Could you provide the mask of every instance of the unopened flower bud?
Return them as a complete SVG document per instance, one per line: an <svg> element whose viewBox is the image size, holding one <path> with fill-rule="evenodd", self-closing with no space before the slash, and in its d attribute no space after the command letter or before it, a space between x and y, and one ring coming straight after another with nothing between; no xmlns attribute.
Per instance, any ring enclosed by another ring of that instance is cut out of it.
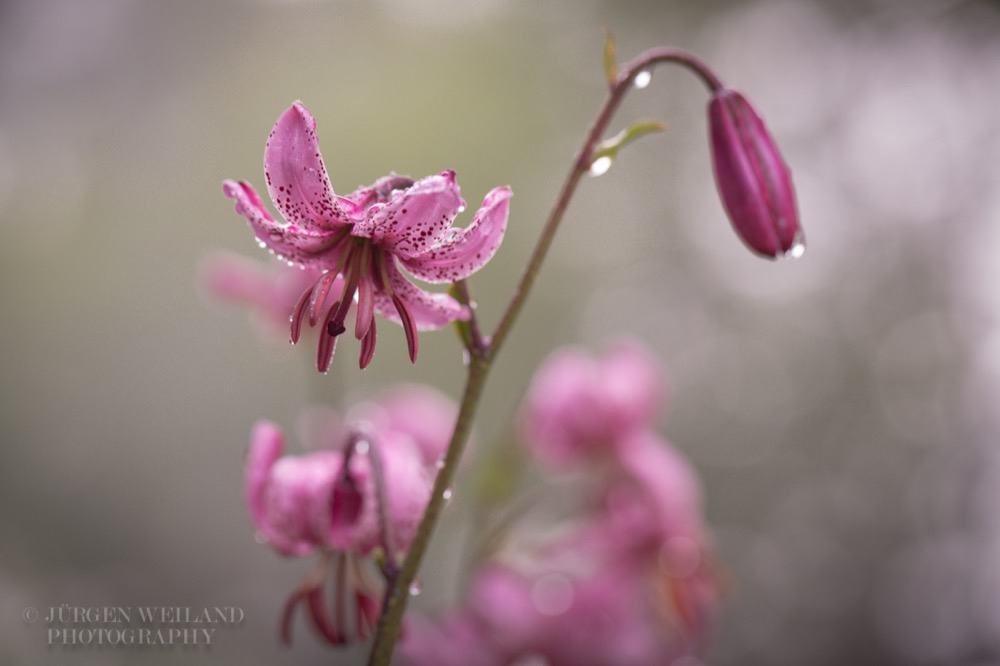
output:
<svg viewBox="0 0 1000 666"><path fill-rule="evenodd" d="M709 120L714 172L719 193L735 231L754 252L773 258L780 256L799 257L804 250L804 240L799 224L791 175L764 123L744 96L737 92L722 88L713 95L709 107Z"/></svg>

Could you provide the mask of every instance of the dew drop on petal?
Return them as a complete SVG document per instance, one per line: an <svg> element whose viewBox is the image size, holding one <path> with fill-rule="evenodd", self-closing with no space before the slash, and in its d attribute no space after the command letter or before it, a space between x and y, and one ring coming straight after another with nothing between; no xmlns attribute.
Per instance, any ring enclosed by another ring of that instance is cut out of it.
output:
<svg viewBox="0 0 1000 666"><path fill-rule="evenodd" d="M460 206L457 210L458 213L461 213L465 211L466 210L466 206L462 205L464 206Z"/></svg>
<svg viewBox="0 0 1000 666"><path fill-rule="evenodd" d="M438 469L442 469L445 467L446 463L444 458L440 458L436 463L436 468Z"/></svg>
<svg viewBox="0 0 1000 666"><path fill-rule="evenodd" d="M637 73L633 81L634 88L641 89L646 88L650 84L652 77L651 71L643 70Z"/></svg>
<svg viewBox="0 0 1000 666"><path fill-rule="evenodd" d="M453 490L451 488L447 488L442 494L443 499L446 501L450 501L452 498L454 494Z"/></svg>
<svg viewBox="0 0 1000 666"><path fill-rule="evenodd" d="M612 164L612 159L608 156L603 156L593 161L590 167L589 172L590 175L595 177L600 176L608 172Z"/></svg>
<svg viewBox="0 0 1000 666"><path fill-rule="evenodd" d="M418 596L422 591L422 583L416 580L408 587L409 594L412 596Z"/></svg>
<svg viewBox="0 0 1000 666"><path fill-rule="evenodd" d="M362 439L357 441L355 445L355 450L358 454L365 455L369 452L370 446L368 441Z"/></svg>
<svg viewBox="0 0 1000 666"><path fill-rule="evenodd" d="M800 233L795 236L792 246L783 254L783 258L796 259L800 258L804 255L806 248L803 235Z"/></svg>

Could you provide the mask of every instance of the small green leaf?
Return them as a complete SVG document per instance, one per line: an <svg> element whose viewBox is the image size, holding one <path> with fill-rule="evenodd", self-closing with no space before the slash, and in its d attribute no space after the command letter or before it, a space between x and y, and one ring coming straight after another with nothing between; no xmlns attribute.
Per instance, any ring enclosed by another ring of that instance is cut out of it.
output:
<svg viewBox="0 0 1000 666"><path fill-rule="evenodd" d="M666 125L657 121L645 120L636 122L616 135L601 142L596 148L592 157L591 164L603 158L614 159L617 155L620 149L644 135L665 131Z"/></svg>
<svg viewBox="0 0 1000 666"><path fill-rule="evenodd" d="M606 38L603 55L603 64L605 73L609 87L614 87L617 81L618 73L616 58L616 42L613 34L609 28L606 28Z"/></svg>

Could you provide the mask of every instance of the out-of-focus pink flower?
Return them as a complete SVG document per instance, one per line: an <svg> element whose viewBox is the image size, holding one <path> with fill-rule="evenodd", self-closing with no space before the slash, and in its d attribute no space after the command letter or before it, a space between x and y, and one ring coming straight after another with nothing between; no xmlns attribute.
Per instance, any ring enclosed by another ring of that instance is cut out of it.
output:
<svg viewBox="0 0 1000 666"><path fill-rule="evenodd" d="M744 96L733 90L721 88L713 94L708 110L714 172L719 193L735 231L752 250L764 256L774 258L781 255L799 256L804 250L804 238L800 228L791 174L764 123Z"/></svg>
<svg viewBox="0 0 1000 666"><path fill-rule="evenodd" d="M619 449L630 441L630 435L651 425L661 407L665 393L658 362L638 343L624 341L610 348L603 357L596 359L582 348L569 347L558 350L549 356L535 376L522 410L521 422L524 439L542 459L557 466L617 454Z"/></svg>
<svg viewBox="0 0 1000 666"><path fill-rule="evenodd" d="M217 252L206 258L201 268L201 281L209 296L222 302L248 307L268 338L278 338L287 340L290 317L303 290L314 284L321 274L319 269L312 268L302 269L275 264L268 265L228 252Z"/></svg>
<svg viewBox="0 0 1000 666"><path fill-rule="evenodd" d="M380 513L369 440L363 440L362 451L349 456L343 451L319 451L304 455L283 457L284 437L280 429L270 421L261 421L254 427L247 467L246 499L260 537L282 554L302 556L323 548L366 555L380 543ZM406 549L429 495L432 477L408 433L388 430L373 434L372 439L377 439L383 467L388 517L397 548Z"/></svg>
<svg viewBox="0 0 1000 666"><path fill-rule="evenodd" d="M687 656L703 657L718 595L717 578L702 531L697 480L689 465L664 443L651 437L635 443L633 458L610 482L600 508L575 528L558 534L525 552L508 553L508 561L489 562L475 574L466 603L434 623L424 620L413 622L401 646L402 654L415 666L439 664L510 664L536 656L552 666L659 666ZM644 465L637 475L632 465Z"/></svg>
<svg viewBox="0 0 1000 666"><path fill-rule="evenodd" d="M322 327L316 360L320 371L328 370L338 336L348 330L345 322L351 303L358 300L354 334L362 342L359 363L363 369L370 363L376 343L375 311L404 327L411 361L416 359L418 348L417 330L435 329L469 316L468 309L446 294L428 292L414 285L403 272L430 283L449 283L468 277L488 262L500 245L506 228L511 192L506 186L490 191L469 227L455 230L451 224L465 206L452 170L418 180L391 174L346 196L337 196L331 186L319 150L314 119L299 101L280 116L265 147L264 168L270 198L286 221L275 221L250 183L226 180L222 192L236 201L236 212L246 217L259 242L284 261L318 269L323 275L301 294L293 313L291 331L293 341L298 340L303 320ZM342 275L343 285L333 284Z"/></svg>
<svg viewBox="0 0 1000 666"><path fill-rule="evenodd" d="M424 447L443 449L451 432L442 423L456 414L455 406L437 392L408 385L404 393L426 409L426 417L439 427L435 432L421 426L411 431L409 422L386 417L381 420L342 424L337 419L326 419L332 430L331 437L346 437L342 447L296 456L284 456L285 438L280 428L266 420L254 426L246 466L246 501L260 538L282 555L303 556L319 551L321 564L289 598L282 618L282 637L289 642L293 610L303 603L312 624L326 640L336 644L348 642L352 636L364 638L373 627L379 613L376 587L362 571L361 562L378 549L385 561L394 561L409 547L430 495L436 464L425 459ZM326 578L334 577L336 595L332 613L323 595ZM380 410L384 414L394 414L401 396L396 396ZM346 617L349 602L354 613L353 621ZM445 442L430 442L436 432Z"/></svg>
<svg viewBox="0 0 1000 666"><path fill-rule="evenodd" d="M535 659L553 666L660 666L687 657L700 659L704 656L719 597L719 582L702 516L700 481L689 463L649 427L664 389L654 362L635 344L619 345L598 361L575 349L559 351L540 372L529 394L523 422L536 450L545 458L561 463L583 459L600 460L581 515L542 534L524 534L475 572L466 601L436 622L421 620L412 622L400 650L412 665L457 664L507 665Z"/></svg>

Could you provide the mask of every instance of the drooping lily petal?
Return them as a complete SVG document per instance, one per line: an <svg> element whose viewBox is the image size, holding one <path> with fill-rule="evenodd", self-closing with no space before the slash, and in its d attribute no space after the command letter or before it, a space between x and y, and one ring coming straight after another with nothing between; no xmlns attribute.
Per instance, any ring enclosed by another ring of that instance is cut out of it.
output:
<svg viewBox="0 0 1000 666"><path fill-rule="evenodd" d="M505 233L509 209L509 200L512 194L508 187L499 187L488 193L470 225L465 230L454 230L454 235L424 252L400 261L408 272L420 279L430 283L446 283L463 279L476 272L491 259L499 247Z"/></svg>
<svg viewBox="0 0 1000 666"><path fill-rule="evenodd" d="M465 320L469 318L469 310L447 294L427 292L417 287L403 276L397 267L389 263L387 273L392 293L406 304L413 318L417 331L438 329L456 320ZM374 294L374 309L389 320L402 324L402 320L389 294L379 291Z"/></svg>
<svg viewBox="0 0 1000 666"><path fill-rule="evenodd" d="M306 264L314 263L317 256L332 251L340 234L335 230L314 230L308 233L303 228L277 222L264 207L257 193L249 183L242 181L238 183L228 180L223 183L223 194L236 201L235 211L244 216L252 228L258 240L263 243L273 252L285 260Z"/></svg>

